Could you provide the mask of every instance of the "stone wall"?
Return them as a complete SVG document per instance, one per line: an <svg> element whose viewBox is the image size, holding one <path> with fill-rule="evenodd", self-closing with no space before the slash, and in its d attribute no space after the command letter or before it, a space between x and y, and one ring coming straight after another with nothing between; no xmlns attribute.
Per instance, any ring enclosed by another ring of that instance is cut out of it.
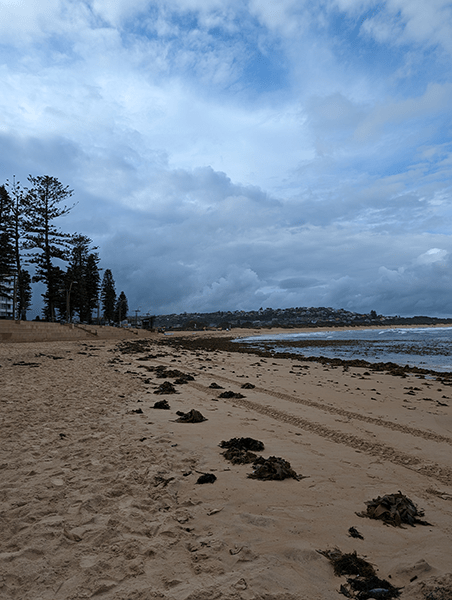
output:
<svg viewBox="0 0 452 600"><path fill-rule="evenodd" d="M146 338L152 335L150 332L144 330L129 328L119 328L108 326L82 325L74 324L65 324L29 321L0 320L0 343L5 342L37 342L54 341L87 340L112 339L129 339Z"/></svg>

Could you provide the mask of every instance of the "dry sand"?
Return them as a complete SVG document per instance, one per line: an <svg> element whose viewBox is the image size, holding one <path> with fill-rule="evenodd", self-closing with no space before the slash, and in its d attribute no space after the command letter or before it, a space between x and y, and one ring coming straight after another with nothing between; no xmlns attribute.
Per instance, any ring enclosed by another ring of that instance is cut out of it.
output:
<svg viewBox="0 0 452 600"><path fill-rule="evenodd" d="M355 367L346 369L309 362L228 352L173 349L163 335L156 336L138 353L122 353L113 341L0 344L0 599L67 600L94 598L109 600L337 600L345 577L336 577L328 560L316 551L337 548L344 552L356 552L377 567L379 576L402 588L402 600L450 600L452 596L452 388L445 382L409 375L405 378ZM223 458L218 442L235 437L251 437L265 442L263 456L280 456L290 462L302 480L262 481L247 478L252 465L232 465ZM400 490L424 510L429 526L398 528L355 515L366 509L365 501ZM153 393L165 379L157 379L155 367L161 365L193 375L195 380L176 386L177 394L157 395ZM197 409L209 420L194 424L176 422L176 411L186 411ZM218 479L212 484L196 485L201 473L214 473ZM154 410L153 404L167 398L172 410ZM220 399L222 391L240 392L245 398ZM347 530L354 525L365 539L350 538ZM255 389L241 389L246 382L255 385ZM225 389L217 390L208 387L214 382Z"/></svg>

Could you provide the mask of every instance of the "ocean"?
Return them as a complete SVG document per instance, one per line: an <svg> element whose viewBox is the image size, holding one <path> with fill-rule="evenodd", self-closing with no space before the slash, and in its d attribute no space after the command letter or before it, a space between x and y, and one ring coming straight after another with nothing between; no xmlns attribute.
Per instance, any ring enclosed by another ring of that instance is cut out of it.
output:
<svg viewBox="0 0 452 600"><path fill-rule="evenodd" d="M247 337L236 341L276 352L288 352L309 357L338 358L344 360L360 359L370 362L391 362L404 366L417 367L442 372L452 372L452 327L415 327L411 328L396 327L390 328L355 330L357 329L341 330L315 331L303 333L287 333Z"/></svg>

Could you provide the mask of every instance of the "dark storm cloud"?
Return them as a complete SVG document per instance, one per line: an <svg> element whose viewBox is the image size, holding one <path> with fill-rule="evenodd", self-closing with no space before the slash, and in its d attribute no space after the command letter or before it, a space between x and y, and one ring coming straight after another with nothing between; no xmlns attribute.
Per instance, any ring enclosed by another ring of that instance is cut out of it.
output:
<svg viewBox="0 0 452 600"><path fill-rule="evenodd" d="M5 4L1 20L0 181L15 176L25 185L28 174L54 176L74 190L75 208L57 224L65 231L88 234L99 247L103 267L112 269L118 290L125 290L131 308L155 313L322 305L395 314L449 314L451 191L452 145L450 141L452 22L448 1L414 4L407 0L381 3L377 12L371 1L337 0L321 4L284 0L232 0L108 1L29 0Z"/></svg>

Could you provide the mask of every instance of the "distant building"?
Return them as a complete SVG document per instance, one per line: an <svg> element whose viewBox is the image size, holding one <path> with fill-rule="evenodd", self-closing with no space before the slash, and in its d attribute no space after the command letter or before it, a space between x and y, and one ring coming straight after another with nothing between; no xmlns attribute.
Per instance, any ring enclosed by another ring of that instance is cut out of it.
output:
<svg viewBox="0 0 452 600"><path fill-rule="evenodd" d="M9 292L7 296L3 295L0 295L0 319L13 319L13 280L12 278L9 280L4 280L4 286L8 288Z"/></svg>
<svg viewBox="0 0 452 600"><path fill-rule="evenodd" d="M143 329L152 330L154 326L155 316L147 316L141 318L141 326Z"/></svg>

